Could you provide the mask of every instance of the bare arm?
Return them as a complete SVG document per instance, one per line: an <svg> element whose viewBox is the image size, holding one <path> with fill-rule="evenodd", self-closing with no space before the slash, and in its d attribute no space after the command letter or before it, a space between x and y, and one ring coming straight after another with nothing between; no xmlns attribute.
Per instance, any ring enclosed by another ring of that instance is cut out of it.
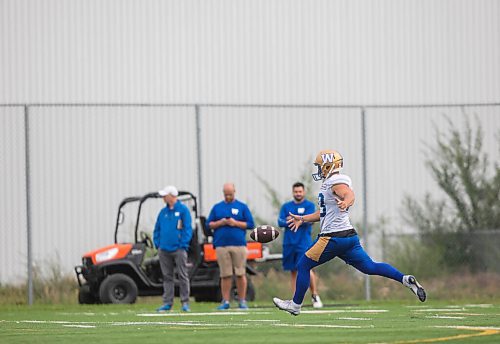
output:
<svg viewBox="0 0 500 344"><path fill-rule="evenodd" d="M298 228L305 222L316 222L320 220L320 212L318 209L317 211L311 214L306 215L302 216L289 213L289 217L287 221L288 227L293 231L297 231Z"/></svg>
<svg viewBox="0 0 500 344"><path fill-rule="evenodd" d="M340 210L344 211L354 204L355 198L354 192L353 191L350 187L345 184L337 184L332 187L332 192L333 190L334 194L338 196L337 203L338 206Z"/></svg>

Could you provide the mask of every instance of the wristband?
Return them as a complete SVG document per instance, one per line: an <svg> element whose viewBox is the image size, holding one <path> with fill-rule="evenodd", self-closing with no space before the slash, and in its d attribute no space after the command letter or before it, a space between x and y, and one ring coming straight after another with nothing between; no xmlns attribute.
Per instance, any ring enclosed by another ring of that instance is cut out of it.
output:
<svg viewBox="0 0 500 344"><path fill-rule="evenodd" d="M300 219L303 223L307 222L305 221L303 216L301 216Z"/></svg>

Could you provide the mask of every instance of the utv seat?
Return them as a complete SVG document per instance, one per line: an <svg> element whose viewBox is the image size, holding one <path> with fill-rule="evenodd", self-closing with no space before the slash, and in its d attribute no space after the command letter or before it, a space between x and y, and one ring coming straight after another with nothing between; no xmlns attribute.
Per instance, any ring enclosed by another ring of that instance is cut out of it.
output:
<svg viewBox="0 0 500 344"><path fill-rule="evenodd" d="M144 259L142 266L146 269L151 266L159 265L159 256L157 255L154 256L146 259Z"/></svg>

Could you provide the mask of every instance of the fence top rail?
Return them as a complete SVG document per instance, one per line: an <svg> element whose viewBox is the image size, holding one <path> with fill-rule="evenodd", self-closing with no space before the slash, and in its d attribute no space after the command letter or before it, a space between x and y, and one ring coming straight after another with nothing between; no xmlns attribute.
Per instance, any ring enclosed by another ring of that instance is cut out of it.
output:
<svg viewBox="0 0 500 344"><path fill-rule="evenodd" d="M470 235L476 235L489 234L500 235L500 228L495 229L495 228L491 229L480 229L474 230L467 232L452 232L440 233L443 234L449 234ZM381 234L387 236L416 236L422 234L421 232L413 230L409 231L403 231L399 232L395 231L380 231Z"/></svg>
<svg viewBox="0 0 500 344"><path fill-rule="evenodd" d="M495 106L500 106L500 102L488 102L486 103L440 103L418 104L339 104L335 105L331 104L260 104L226 103L1 103L0 107L222 107L245 108L337 108L352 109L397 108L428 108L451 107L472 107Z"/></svg>

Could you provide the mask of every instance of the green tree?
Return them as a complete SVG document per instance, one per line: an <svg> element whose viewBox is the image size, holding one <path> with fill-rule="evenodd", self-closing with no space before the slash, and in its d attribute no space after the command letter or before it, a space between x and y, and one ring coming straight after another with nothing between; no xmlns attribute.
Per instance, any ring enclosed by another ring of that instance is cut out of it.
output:
<svg viewBox="0 0 500 344"><path fill-rule="evenodd" d="M458 269L467 266L472 270L498 269L496 261L499 257L499 245L478 236L485 231L500 231L500 169L498 163L490 164L487 154L483 150L483 130L477 118L475 126L471 125L470 120L464 115L465 128L461 131L447 116L449 130L446 134L436 129L436 139L435 146L426 146L429 157L426 164L433 178L446 197L440 200L434 199L431 193L427 193L421 202L407 196L404 202L404 220L419 231L421 242L427 247L440 253L440 266Z"/></svg>

